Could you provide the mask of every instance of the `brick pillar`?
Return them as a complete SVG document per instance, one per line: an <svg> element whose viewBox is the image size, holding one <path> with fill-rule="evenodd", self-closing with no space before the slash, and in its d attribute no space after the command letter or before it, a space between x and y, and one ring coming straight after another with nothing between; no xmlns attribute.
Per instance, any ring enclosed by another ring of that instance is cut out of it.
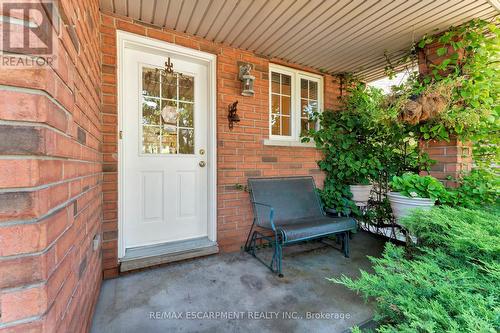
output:
<svg viewBox="0 0 500 333"><path fill-rule="evenodd" d="M441 181L447 186L452 187L456 187L456 182L448 179L450 177L454 179L460 177L461 173L470 171L472 166L471 147L471 143L464 143L456 139L451 139L449 142L445 141L438 141L434 140L421 142L420 147L423 151L428 153L430 158L437 162L431 167L430 174ZM427 175L427 171L421 171L421 175Z"/></svg>
<svg viewBox="0 0 500 333"><path fill-rule="evenodd" d="M430 174L441 181L447 186L456 186L456 182L448 180L447 177L457 178L465 171L470 171L472 166L472 147L471 143L464 143L455 138L448 141L440 141L432 140L427 142L423 141L419 144L422 151L428 153L429 157L437 162L431 167ZM449 55L437 56L437 49L443 46L437 42L425 46L424 48L419 50L418 57L420 75L429 75L430 73L432 64L436 65L448 57ZM448 54L455 52L450 45L448 48ZM459 60L464 55L459 49ZM427 171L422 171L421 174L426 175Z"/></svg>
<svg viewBox="0 0 500 333"><path fill-rule="evenodd" d="M16 19L1 21L2 33L6 33L14 43L9 45L4 38L0 51L6 51L10 47L19 47L19 41L24 41L26 50L3 53L0 57L0 158L0 333L18 333L89 332L102 278L101 232L102 220L102 154L100 78L99 0L62 0L58 1L6 1L1 3L2 15ZM30 54L39 52L26 46L31 46L42 49L48 44L47 53L32 58ZM37 37L30 28L35 22L39 23L42 34ZM12 11L5 5L14 5ZM51 5L57 8L53 13Z"/></svg>

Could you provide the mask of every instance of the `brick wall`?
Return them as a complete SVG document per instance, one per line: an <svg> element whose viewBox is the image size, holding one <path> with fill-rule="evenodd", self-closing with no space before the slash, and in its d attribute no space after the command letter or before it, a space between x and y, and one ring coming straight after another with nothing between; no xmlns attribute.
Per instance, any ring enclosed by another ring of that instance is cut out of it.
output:
<svg viewBox="0 0 500 333"><path fill-rule="evenodd" d="M437 162L431 167L430 174L443 182L446 186L453 187L457 184L455 180L448 180L448 177L455 179L461 176L462 172L469 172L472 166L471 145L452 138L450 141L439 141L433 140L426 142L421 142L420 146L423 151L427 152L430 158ZM422 175L426 175L428 172L421 172Z"/></svg>
<svg viewBox="0 0 500 333"><path fill-rule="evenodd" d="M57 3L59 14L52 17L49 34L52 34L55 59L51 66L37 66L25 67L0 65L0 332L87 332L102 278L102 262L99 248L93 250L93 238L101 234L102 208L102 174L100 94L99 12L97 0L66 0ZM23 41L22 24L11 28L11 39ZM25 19L17 12L3 12L2 15Z"/></svg>
<svg viewBox="0 0 500 333"><path fill-rule="evenodd" d="M465 143L453 138L449 141L439 141L433 140L426 142L420 142L421 151L427 152L430 158L437 162L431 168L430 174L441 181L447 186L456 186L457 182L447 179L450 177L454 179L460 177L463 172L470 171L472 166L472 147L471 143ZM437 55L437 49L443 46L437 42L427 45L422 49L420 49L418 55L419 69L420 75L431 75L432 65L438 65L451 54L455 52L449 45L447 54L440 56ZM464 53L459 49L459 62ZM428 172L420 172L424 175ZM439 73L445 76L446 73Z"/></svg>
<svg viewBox="0 0 500 333"><path fill-rule="evenodd" d="M248 177L265 176L314 175L317 185L323 184L323 174L318 170L316 161L321 158L320 154L315 148L263 146L263 140L268 138L268 66L270 61L286 65L276 60L260 57L250 52L237 49L173 31L163 30L108 13L101 14L102 77L103 109L104 195L103 253L104 277L111 277L118 274L117 248L117 146L116 29L122 30L207 52L217 54L217 99L218 201L218 243L223 251L237 251L244 242L250 227L253 216L249 202L248 194L237 190L235 184L245 184ZM255 85L255 95L251 97L241 96L240 82L237 78L239 60L255 65L252 74L256 76ZM338 85L332 76L324 76L325 95L325 108L333 108L338 101L337 97L339 93ZM230 132L227 120L227 106L235 100L239 100L238 111L241 121Z"/></svg>

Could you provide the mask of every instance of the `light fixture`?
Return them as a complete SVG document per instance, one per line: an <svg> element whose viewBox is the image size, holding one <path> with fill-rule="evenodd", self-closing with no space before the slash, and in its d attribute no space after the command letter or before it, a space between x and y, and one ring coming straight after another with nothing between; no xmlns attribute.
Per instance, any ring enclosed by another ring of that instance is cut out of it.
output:
<svg viewBox="0 0 500 333"><path fill-rule="evenodd" d="M233 102L235 103L231 103L228 107L228 115L229 129L233 129L235 121L236 122L240 122L240 119L238 115L237 114L237 107L238 101Z"/></svg>
<svg viewBox="0 0 500 333"><path fill-rule="evenodd" d="M250 74L250 70L252 69L252 65L250 64L244 64L239 67L239 78L242 83L242 90L241 95L246 96L253 96L254 94L254 83L255 77Z"/></svg>

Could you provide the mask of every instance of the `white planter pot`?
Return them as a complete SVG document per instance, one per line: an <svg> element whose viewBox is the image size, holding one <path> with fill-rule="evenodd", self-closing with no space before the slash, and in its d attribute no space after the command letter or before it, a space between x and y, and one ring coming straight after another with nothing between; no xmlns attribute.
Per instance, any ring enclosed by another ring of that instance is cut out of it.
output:
<svg viewBox="0 0 500 333"><path fill-rule="evenodd" d="M353 196L351 200L355 201L358 206L366 206L370 197L370 193L373 187L373 185L369 184L371 185L350 185L350 190Z"/></svg>
<svg viewBox="0 0 500 333"><path fill-rule="evenodd" d="M387 196L390 202L391 208L395 217L397 221L406 216L411 212L411 210L419 208L425 210L430 210L435 204L435 200L427 198L413 198L407 197L403 195L398 192L388 192Z"/></svg>

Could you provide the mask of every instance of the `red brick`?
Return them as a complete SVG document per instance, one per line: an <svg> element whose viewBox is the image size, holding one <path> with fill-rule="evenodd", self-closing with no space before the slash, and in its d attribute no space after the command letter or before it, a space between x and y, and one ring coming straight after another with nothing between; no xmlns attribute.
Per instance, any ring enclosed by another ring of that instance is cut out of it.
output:
<svg viewBox="0 0 500 333"><path fill-rule="evenodd" d="M2 307L2 317L1 319L4 323L31 317L41 314L44 312L47 306L47 297L46 292L43 286L39 287L35 287L7 292L3 292L0 296ZM22 303L22 307L18 305Z"/></svg>
<svg viewBox="0 0 500 333"><path fill-rule="evenodd" d="M117 20L116 24L118 30L122 30L142 35L146 35L146 30L143 26L120 20Z"/></svg>
<svg viewBox="0 0 500 333"><path fill-rule="evenodd" d="M174 41L174 36L173 34L162 31L155 29L147 29L147 36L153 38L165 41L171 43L175 42Z"/></svg>

